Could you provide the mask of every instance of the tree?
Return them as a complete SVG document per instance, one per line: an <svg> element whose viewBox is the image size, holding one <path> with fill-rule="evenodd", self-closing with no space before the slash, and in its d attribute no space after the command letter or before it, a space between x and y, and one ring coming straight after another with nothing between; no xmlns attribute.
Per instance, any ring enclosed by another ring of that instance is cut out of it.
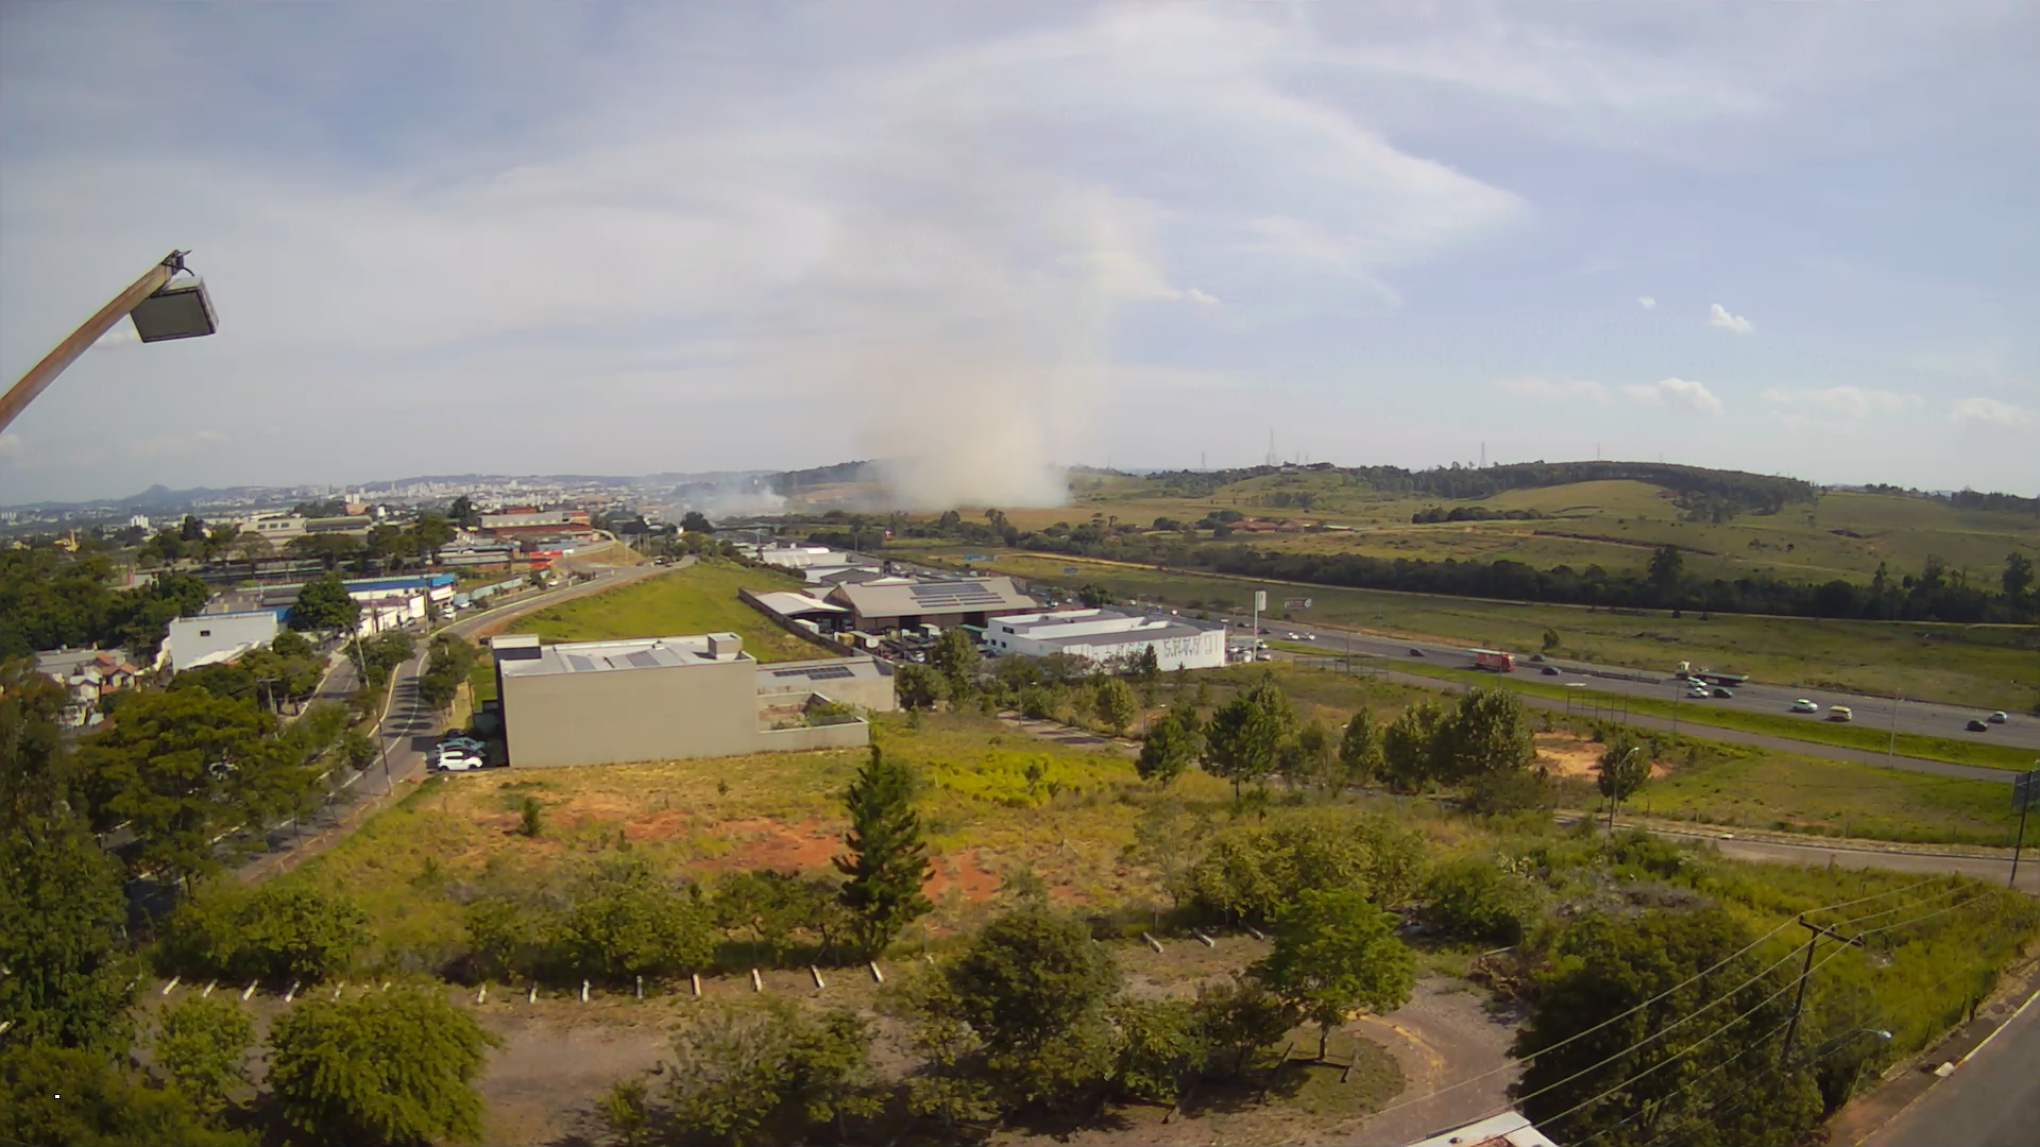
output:
<svg viewBox="0 0 2040 1147"><path fill-rule="evenodd" d="M358 622L361 607L349 594L341 578L330 570L324 575L304 584L288 616L288 625L295 630L320 632L330 634L354 631Z"/></svg>
<svg viewBox="0 0 2040 1147"><path fill-rule="evenodd" d="M485 1063L486 1050L502 1041L480 1027L470 1014L432 992L402 989L337 999L311 997L280 1016L271 1029L268 1083L284 1123L316 1141L422 1146L446 1138L480 1138L482 1101L472 1085Z"/></svg>
<svg viewBox="0 0 2040 1147"><path fill-rule="evenodd" d="M326 894L308 887L267 884L253 890L237 883L222 883L204 889L179 905L167 924L158 959L165 970L193 977L204 975L237 980L260 979L274 984L316 982L340 973L369 938L366 916L346 896Z"/></svg>
<svg viewBox="0 0 2040 1147"><path fill-rule="evenodd" d="M1314 787L1324 794L1336 794L1344 785L1343 770L1335 769L1337 742L1330 728L1315 717L1300 728L1283 746L1280 756L1280 770L1293 785Z"/></svg>
<svg viewBox="0 0 2040 1147"><path fill-rule="evenodd" d="M1382 747L1385 780L1395 789L1406 792L1416 791L1432 778L1440 728L1444 722L1444 715L1434 702L1422 701L1405 709L1383 734Z"/></svg>
<svg viewBox="0 0 2040 1147"><path fill-rule="evenodd" d="M672 1045L676 1060L686 1068L670 1075L663 1097L670 1109L668 1117L684 1142L721 1142L737 1147L768 1135L778 1141L808 1142L811 1129L833 1124L840 1142L845 1119L873 1114L879 1107L869 1055L870 1037L864 1021L852 1012L836 1008L811 1018L788 1001L767 999L709 1006L675 1032Z"/></svg>
<svg viewBox="0 0 2040 1147"><path fill-rule="evenodd" d="M579 976L613 982L630 982L635 976L677 973L707 967L714 958L714 939L707 910L698 897L676 890L640 861L609 864L586 881L559 924L558 937L561 959Z"/></svg>
<svg viewBox="0 0 2040 1147"><path fill-rule="evenodd" d="M1543 652L1549 653L1558 648L1562 640L1561 636L1556 629L1547 627L1542 636L1541 648Z"/></svg>
<svg viewBox="0 0 2040 1147"><path fill-rule="evenodd" d="M911 809L916 783L911 767L886 757L876 744L844 797L852 825L844 840L849 851L833 859L837 870L850 878L841 891L843 904L855 914L855 927L862 950L875 957L910 922L933 908L921 890L931 873L917 815Z"/></svg>
<svg viewBox="0 0 2040 1147"><path fill-rule="evenodd" d="M128 1043L132 965L117 934L127 915L120 865L90 835L77 809L83 802L75 763L56 720L66 701L62 688L21 661L0 664L0 968L0 1016L13 1020L11 1042L112 1052Z"/></svg>
<svg viewBox="0 0 2040 1147"><path fill-rule="evenodd" d="M1186 714L1180 711L1172 711L1153 723L1147 734L1135 764L1137 774L1143 779L1165 787L1175 780L1198 754L1201 738L1194 725L1196 719L1194 710L1187 714L1188 721L1194 724L1186 724Z"/></svg>
<svg viewBox="0 0 2040 1147"><path fill-rule="evenodd" d="M95 821L102 830L126 822L139 840L133 858L137 868L161 869L173 876L203 875L219 868L214 842L223 834L244 825L263 826L271 816L299 808L313 777L274 736L275 720L248 699L215 697L199 688L140 693L125 701L112 727L89 737L78 753Z"/></svg>
<svg viewBox="0 0 2040 1147"><path fill-rule="evenodd" d="M1157 684L1161 673L1158 654L1154 645L1150 643L1141 647L1140 651L1133 657L1128 667L1128 672L1141 686L1143 703L1149 706L1155 705Z"/></svg>
<svg viewBox="0 0 2040 1147"><path fill-rule="evenodd" d="M1786 1021L1792 1008L1789 973L1761 974L1770 957L1750 954L1750 932L1721 907L1623 916L1590 915L1560 934L1534 992L1530 1017L1511 1052L1528 1065L1516 1090L1521 1111L1559 1141L1608 1144L1800 1142L1822 1113L1818 1091L1810 1073L1781 1071L1777 1054L1759 1043ZM1670 1026L1705 1006L1710 1012L1707 1022Z"/></svg>
<svg viewBox="0 0 2040 1147"><path fill-rule="evenodd" d="M1382 736L1370 709L1363 707L1356 711L1343 730L1338 747L1338 760L1344 775L1343 782L1347 785L1362 785L1370 783L1383 772Z"/></svg>
<svg viewBox="0 0 2040 1147"><path fill-rule="evenodd" d="M929 655L929 664L943 678L951 701L959 705L975 691L978 668L980 657L975 643L968 633L960 627L952 626L941 633Z"/></svg>
<svg viewBox="0 0 2040 1147"><path fill-rule="evenodd" d="M338 533L304 534L290 540L285 547L286 552L294 557L320 561L329 573L335 572L340 562L359 553L363 548L360 540L350 534Z"/></svg>
<svg viewBox="0 0 2040 1147"><path fill-rule="evenodd" d="M1484 776L1520 772L1536 758L1526 713L1517 695L1505 689L1475 687L1460 698L1450 717L1442 724L1433 757L1435 776L1444 781L1464 781Z"/></svg>
<svg viewBox="0 0 2040 1147"><path fill-rule="evenodd" d="M2001 579L2001 585L2004 596L2015 606L2024 604L2031 593L2035 578L2033 561L2022 553L2015 551L2007 555Z"/></svg>
<svg viewBox="0 0 2040 1147"><path fill-rule="evenodd" d="M1114 600L1111 592L1107 587L1094 583L1088 583L1080 588L1077 592L1078 599L1085 608L1098 609L1110 606Z"/></svg>
<svg viewBox="0 0 2040 1147"><path fill-rule="evenodd" d="M930 711L948 692L945 679L930 667L905 661L894 668L895 691L900 705L910 711Z"/></svg>
<svg viewBox="0 0 2040 1147"><path fill-rule="evenodd" d="M410 531L414 544L419 552L428 556L433 564L438 564L440 549L453 540L455 533L453 526L444 518L437 514L427 513L421 515Z"/></svg>
<svg viewBox="0 0 2040 1147"><path fill-rule="evenodd" d="M1609 827L1612 833L1616 813L1620 803L1642 788L1649 778L1651 767L1650 755L1627 737L1619 737L1609 743L1600 760L1597 782L1600 793L1610 800Z"/></svg>
<svg viewBox="0 0 2040 1147"><path fill-rule="evenodd" d="M1676 589L1683 573L1683 558L1678 546L1665 545L1655 551L1649 563L1647 572L1650 582L1665 594Z"/></svg>
<svg viewBox="0 0 2040 1147"><path fill-rule="evenodd" d="M1122 735L1139 711L1138 700L1125 680L1117 677L1099 677L1093 685L1093 704L1099 719L1115 737Z"/></svg>
<svg viewBox="0 0 2040 1147"><path fill-rule="evenodd" d="M1039 908L1025 908L996 919L975 936L962 956L948 968L947 977L966 1020L993 1047L1039 1047L1061 1036L1081 1020L1099 1013L1119 988L1119 972L1110 952L1093 942L1088 929L1076 919Z"/></svg>
<svg viewBox="0 0 2040 1147"><path fill-rule="evenodd" d="M688 533L708 534L713 532L714 528L713 523L700 512L689 510L682 516L681 529Z"/></svg>
<svg viewBox="0 0 2040 1147"><path fill-rule="evenodd" d="M1298 1015L1289 1003L1269 990L1256 977L1238 978L1200 985L1190 1010L1200 1036L1212 1054L1227 1054L1231 1060L1231 1075L1236 1078L1243 1074L1250 1058L1284 1038L1297 1023Z"/></svg>
<svg viewBox="0 0 2040 1147"><path fill-rule="evenodd" d="M1259 783L1275 770L1283 743L1290 735L1294 725L1294 712L1287 697L1268 674L1251 687L1216 710L1205 732L1205 767L1213 774L1232 781L1236 801L1245 782Z"/></svg>
<svg viewBox="0 0 2040 1147"><path fill-rule="evenodd" d="M229 545L229 551L249 565L249 576L253 577L256 565L263 559L271 557L274 552L274 546L269 539L254 531L247 531L236 534Z"/></svg>
<svg viewBox="0 0 2040 1147"><path fill-rule="evenodd" d="M446 517L450 522L462 528L469 529L479 528L481 521L481 515L470 495L462 494L454 499L450 505Z"/></svg>
<svg viewBox="0 0 2040 1147"><path fill-rule="evenodd" d="M1348 1014L1362 1008L1378 1013L1395 1010L1408 1001L1415 979L1415 953L1394 934L1390 916L1355 889L1304 889L1276 918L1271 953L1252 967L1251 973L1320 1027L1319 1061L1325 1058L1330 1031L1344 1022Z"/></svg>
<svg viewBox="0 0 2040 1147"><path fill-rule="evenodd" d="M1475 943L1509 945L1518 943L1537 913L1537 888L1529 880L1504 871L1495 861L1480 857L1463 857L1439 866L1425 883L1423 919L1453 937Z"/></svg>
<svg viewBox="0 0 2040 1147"><path fill-rule="evenodd" d="M159 1013L159 1031L154 1043L154 1057L178 1089L203 1113L214 1114L226 1104L229 1087L247 1080L245 1057L254 1035L251 1017L234 1000L226 996L187 996Z"/></svg>
<svg viewBox="0 0 2040 1147"><path fill-rule="evenodd" d="M145 1086L127 1079L104 1055L24 1040L12 1040L0 1054L0 1142L42 1145L175 1144L193 1147L245 1147L252 1139L242 1134L207 1129L185 1097L177 1091Z"/></svg>
<svg viewBox="0 0 2040 1147"><path fill-rule="evenodd" d="M1203 1066L1209 1050L1190 1003L1184 1000L1121 998L1110 1007L1108 1017L1117 1034L1118 1058L1113 1077L1121 1093L1133 1099L1154 1103L1173 1103L1181 1093L1186 1080L1192 1078Z"/></svg>

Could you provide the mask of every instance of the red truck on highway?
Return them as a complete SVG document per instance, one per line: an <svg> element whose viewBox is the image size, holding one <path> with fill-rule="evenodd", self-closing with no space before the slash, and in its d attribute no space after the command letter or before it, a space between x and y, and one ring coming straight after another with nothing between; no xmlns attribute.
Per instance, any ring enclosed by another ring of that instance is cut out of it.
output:
<svg viewBox="0 0 2040 1147"><path fill-rule="evenodd" d="M1473 655L1475 668L1496 672L1512 672L1515 667L1513 656L1506 652L1478 649L1468 650Z"/></svg>

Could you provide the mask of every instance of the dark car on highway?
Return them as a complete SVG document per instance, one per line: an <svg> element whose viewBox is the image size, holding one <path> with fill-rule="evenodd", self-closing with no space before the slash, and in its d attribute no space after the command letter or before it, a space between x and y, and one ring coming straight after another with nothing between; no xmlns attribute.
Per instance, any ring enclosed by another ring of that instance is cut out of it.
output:
<svg viewBox="0 0 2040 1147"><path fill-rule="evenodd" d="M1736 696L1732 691L1726 688L1717 687L1712 691L1712 696L1717 699L1732 699Z"/></svg>
<svg viewBox="0 0 2040 1147"><path fill-rule="evenodd" d="M1552 676L1560 675L1561 671L1554 666L1546 665L1541 670L1543 675Z"/></svg>
<svg viewBox="0 0 2040 1147"><path fill-rule="evenodd" d="M1974 732L1983 732L1988 731L1989 727L1983 720L1977 719L1970 719L1966 725L1967 731Z"/></svg>
<svg viewBox="0 0 2040 1147"><path fill-rule="evenodd" d="M1425 653L1421 649L1414 647L1408 648L1408 656L1415 657L1424 657Z"/></svg>

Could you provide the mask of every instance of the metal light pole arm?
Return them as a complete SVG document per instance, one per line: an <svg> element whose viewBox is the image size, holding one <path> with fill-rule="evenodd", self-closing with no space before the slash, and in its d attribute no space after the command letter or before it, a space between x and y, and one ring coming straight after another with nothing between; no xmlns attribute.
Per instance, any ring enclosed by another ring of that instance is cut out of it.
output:
<svg viewBox="0 0 2040 1147"><path fill-rule="evenodd" d="M164 286L182 265L183 251L174 251L104 306L32 368L0 398L0 431L4 431L26 406L92 345L142 302Z"/></svg>

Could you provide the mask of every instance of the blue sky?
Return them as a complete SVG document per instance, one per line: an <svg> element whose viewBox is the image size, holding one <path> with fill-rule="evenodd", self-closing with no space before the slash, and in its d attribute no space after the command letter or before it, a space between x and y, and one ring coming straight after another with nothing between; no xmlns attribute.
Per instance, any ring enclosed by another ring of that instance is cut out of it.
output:
<svg viewBox="0 0 2040 1147"><path fill-rule="evenodd" d="M1169 467L1259 462L1272 426L1283 457L1416 466L1489 459L1658 458L1849 482L2040 491L2040 190L2040 11L2029 5L889 4L0 5L0 367L13 379L113 292L172 246L191 248L222 317L218 338L142 347L123 328L87 354L0 439L0 502L116 496L149 486L354 482L418 473L699 471L912 455L915 499L1020 502L1043 496L1042 461Z"/></svg>

